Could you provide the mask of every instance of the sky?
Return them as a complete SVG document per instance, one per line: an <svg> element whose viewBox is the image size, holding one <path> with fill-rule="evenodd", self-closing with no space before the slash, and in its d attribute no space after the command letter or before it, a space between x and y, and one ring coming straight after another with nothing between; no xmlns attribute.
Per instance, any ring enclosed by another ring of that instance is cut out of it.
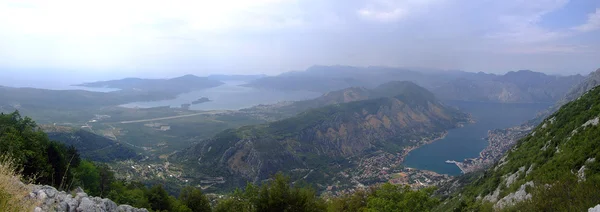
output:
<svg viewBox="0 0 600 212"><path fill-rule="evenodd" d="M273 75L290 70L303 70L313 65L330 65L418 67L497 73L526 69L552 74L586 74L600 67L600 1L596 0L340 0L220 0L216 1L196 0L104 0L100 1L72 0L0 0L0 77L14 76L31 77L41 75L40 79L111 79L128 76L149 77L166 77L187 74L206 75L210 73L245 74L259 73Z"/></svg>

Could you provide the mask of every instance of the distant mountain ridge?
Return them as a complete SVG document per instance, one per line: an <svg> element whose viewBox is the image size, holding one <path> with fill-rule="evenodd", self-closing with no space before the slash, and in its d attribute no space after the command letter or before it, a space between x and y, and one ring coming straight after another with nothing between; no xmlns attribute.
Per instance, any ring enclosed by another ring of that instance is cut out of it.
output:
<svg viewBox="0 0 600 212"><path fill-rule="evenodd" d="M266 77L249 82L246 86L261 88L288 90L305 90L316 91L324 93L349 87L363 87L372 88L386 82L396 80L411 81L430 90L441 99L471 101L510 102L528 103L533 102L555 102L561 97L574 85L578 83L584 78L580 75L566 76L553 76L527 70L523 70L515 72L509 72L504 75L487 74L482 72L476 73L457 71L442 71L400 68L378 67L324 66L313 66L304 71L290 72L284 73L277 76Z"/></svg>
<svg viewBox="0 0 600 212"><path fill-rule="evenodd" d="M133 89L133 90L156 91L156 90L164 92L176 92L181 93L218 86L224 84L220 81L211 79L207 77L200 77L193 75L183 75L185 76L167 79L152 79L130 78L126 78L118 80L114 80L94 82L79 84L75 86L115 88L125 90Z"/></svg>
<svg viewBox="0 0 600 212"><path fill-rule="evenodd" d="M415 146L442 136L447 130L456 127L469 120L469 116L442 104L427 90L411 82L393 82L380 86L380 89L369 90L353 88L338 92L337 98L355 90L360 96L345 99L333 98L337 101L350 101L346 103L332 104L303 112L293 117L267 124L250 126L223 131L213 138L181 152L173 156L173 160L186 161L199 171L211 177L223 177L235 184L247 181L258 181L266 179L279 170L288 173L294 170L311 170L310 173L302 172L316 182L328 181L327 176L337 175L337 169L348 166L347 157L360 157L365 154L380 151L389 152L393 154L401 152L408 147ZM369 95L378 95L378 97L369 99ZM322 100L332 96L324 95Z"/></svg>
<svg viewBox="0 0 600 212"><path fill-rule="evenodd" d="M268 76L263 74L251 75L237 75L217 74L212 74L214 75L209 75L207 78L211 80L224 81L249 81L258 79L263 78Z"/></svg>
<svg viewBox="0 0 600 212"><path fill-rule="evenodd" d="M392 97L399 94L407 94L414 90L414 91L423 89L416 84L408 82L394 81L392 82L384 83L372 89L368 89L364 87L351 87L326 93L321 96L314 99L291 102L287 102L282 104L266 105L261 105L246 109L241 110L243 111L254 112L270 112L269 116L275 116L271 113L280 113L284 117L290 117L307 110L330 105L380 98L385 97ZM429 92L420 92L425 96L431 97Z"/></svg>
<svg viewBox="0 0 600 212"><path fill-rule="evenodd" d="M118 80L105 81L88 83L81 84L76 86L118 88L118 91L106 92L96 92L80 90L55 90L31 88L22 88L4 87L0 86L0 110L3 107L10 111L18 110L59 109L71 109L94 108L109 106L117 106L123 104L139 101L153 101L171 99L182 93L219 86L223 84L222 82L192 75L186 75L180 77L169 79L151 79L129 78Z"/></svg>
<svg viewBox="0 0 600 212"><path fill-rule="evenodd" d="M515 72L508 72L507 74L498 76L485 80L477 80L459 79L448 82L434 89L434 93L446 99L454 100L475 101L510 102L521 102L525 103L536 102L556 102L574 85L583 80L583 76L579 75L567 76L552 76L537 72L533 72L528 70L522 70Z"/></svg>

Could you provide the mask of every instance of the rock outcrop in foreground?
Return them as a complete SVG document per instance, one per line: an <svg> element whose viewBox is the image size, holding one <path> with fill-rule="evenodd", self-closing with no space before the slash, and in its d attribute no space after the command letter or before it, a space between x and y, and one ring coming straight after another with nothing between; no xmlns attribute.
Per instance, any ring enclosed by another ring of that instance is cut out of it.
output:
<svg viewBox="0 0 600 212"><path fill-rule="evenodd" d="M108 199L104 199L97 197L90 197L80 189L73 191L74 195L67 193L63 191L59 191L53 187L48 186L32 185L29 197L38 201L38 205L35 209L35 212L47 211L66 212L85 212L89 211L98 212L148 212L146 209L140 209L127 205L118 205L114 202Z"/></svg>

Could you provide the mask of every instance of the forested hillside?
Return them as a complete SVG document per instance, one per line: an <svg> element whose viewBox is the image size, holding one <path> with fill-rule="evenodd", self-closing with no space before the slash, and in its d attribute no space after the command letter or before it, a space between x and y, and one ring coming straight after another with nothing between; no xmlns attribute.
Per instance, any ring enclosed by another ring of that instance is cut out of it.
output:
<svg viewBox="0 0 600 212"><path fill-rule="evenodd" d="M59 129L51 127L44 127L45 132L46 132L51 140L57 141L69 146L73 146L80 153L82 158L88 159L93 161L106 162L121 160L132 159L138 156L132 149L112 140L82 129Z"/></svg>
<svg viewBox="0 0 600 212"><path fill-rule="evenodd" d="M584 211L600 203L600 137L599 121L600 117L600 87L596 87L576 100L566 104L555 113L548 117L527 136L519 141L515 147L511 150L496 164L491 168L483 173L469 176L475 180L463 190L455 194L439 207L440 211L457 210L471 210L475 211L496 209L530 211Z"/></svg>
<svg viewBox="0 0 600 212"><path fill-rule="evenodd" d="M200 204L204 209L209 208L208 201L199 189L193 188L187 188L181 192L181 197L178 199L171 196L166 192L162 185L157 184L149 188L139 182L129 182L116 179L110 168L106 165L81 159L76 149L72 146L67 147L63 144L50 140L46 134L41 130L33 120L27 117L23 118L18 112L7 114L0 114L0 165L0 210L5 211L12 210L16 206L9 201L21 200L27 196L20 193L23 189L16 189L15 179L22 175L24 181L44 185L49 185L61 190L71 191L78 187L83 188L89 195L109 198L120 204L126 204L141 208L146 208L157 211L193 211L188 207ZM22 201L28 204L36 204L35 201ZM21 208L29 208L27 205ZM56 207L65 208L58 205Z"/></svg>

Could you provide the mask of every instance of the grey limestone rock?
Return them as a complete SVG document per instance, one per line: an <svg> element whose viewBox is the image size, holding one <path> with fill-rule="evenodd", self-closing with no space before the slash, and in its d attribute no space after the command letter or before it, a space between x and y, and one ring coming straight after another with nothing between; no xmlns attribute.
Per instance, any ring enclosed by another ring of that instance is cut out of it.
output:
<svg viewBox="0 0 600 212"><path fill-rule="evenodd" d="M37 200L39 205L33 210L36 212L52 211L61 212L126 212L149 212L145 209L140 209L127 205L118 205L114 202L108 199L104 199L97 197L89 197L81 188L77 188L74 192L75 196L63 191L59 191L51 186L32 185L30 194L25 198L29 198Z"/></svg>

